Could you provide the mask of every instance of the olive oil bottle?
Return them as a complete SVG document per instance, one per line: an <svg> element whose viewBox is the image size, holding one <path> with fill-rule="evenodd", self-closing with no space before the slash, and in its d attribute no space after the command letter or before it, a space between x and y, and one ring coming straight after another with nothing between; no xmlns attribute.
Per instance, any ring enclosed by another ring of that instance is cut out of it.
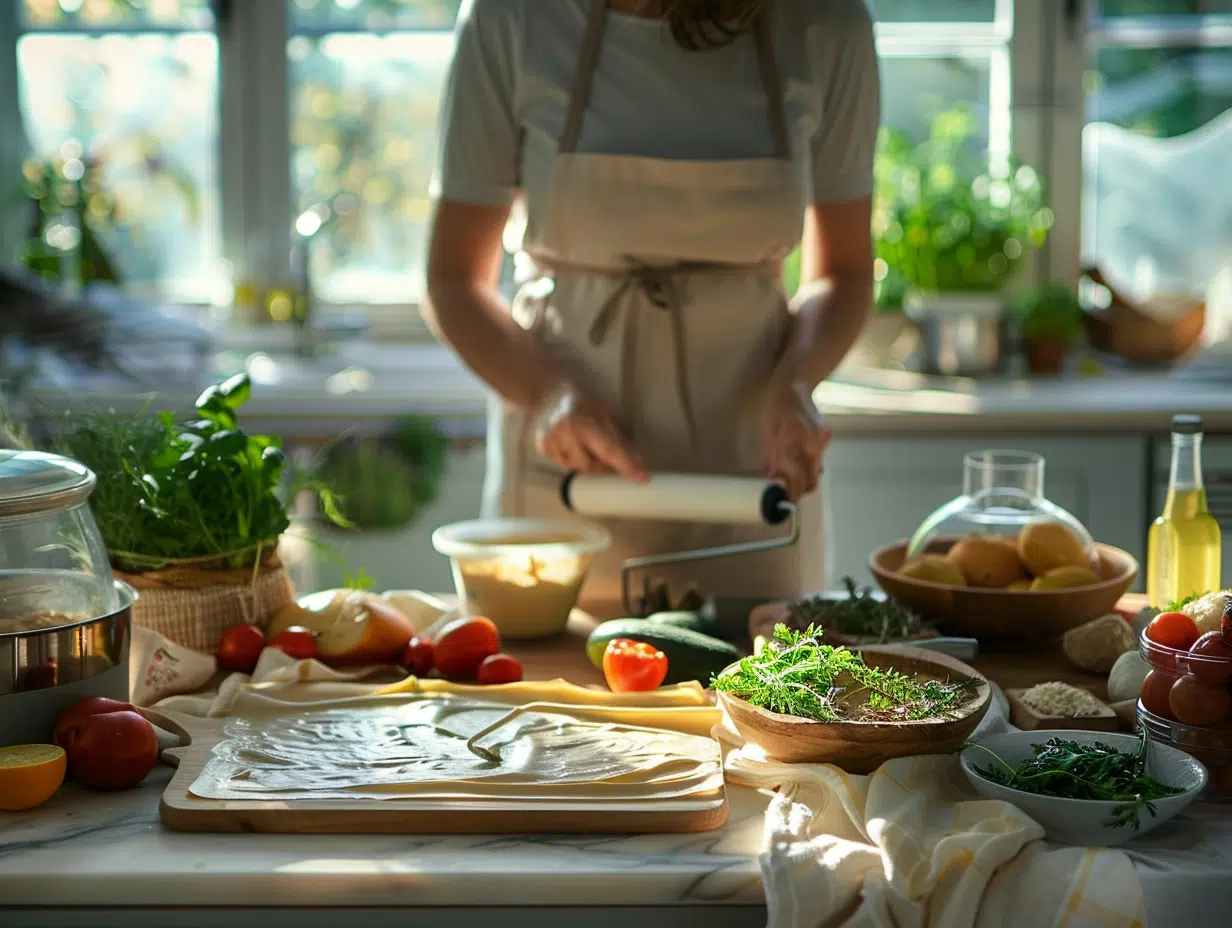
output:
<svg viewBox="0 0 1232 928"><path fill-rule="evenodd" d="M1170 478L1163 512L1153 523L1148 534L1147 590L1150 606L1161 608L1192 595L1221 589L1221 535L1219 525L1209 511L1201 464L1202 420L1197 415L1178 415L1173 418Z"/></svg>

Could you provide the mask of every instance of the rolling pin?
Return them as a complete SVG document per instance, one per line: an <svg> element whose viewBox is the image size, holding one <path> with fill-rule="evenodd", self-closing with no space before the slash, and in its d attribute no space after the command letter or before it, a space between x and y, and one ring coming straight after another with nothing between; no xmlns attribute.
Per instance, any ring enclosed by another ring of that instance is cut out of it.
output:
<svg viewBox="0 0 1232 928"><path fill-rule="evenodd" d="M674 474L653 474L644 484L636 484L616 475L586 475L571 473L563 479L560 491L564 506L580 515L600 518L719 523L735 525L778 525L787 521L794 511L786 490L780 483L762 478Z"/></svg>

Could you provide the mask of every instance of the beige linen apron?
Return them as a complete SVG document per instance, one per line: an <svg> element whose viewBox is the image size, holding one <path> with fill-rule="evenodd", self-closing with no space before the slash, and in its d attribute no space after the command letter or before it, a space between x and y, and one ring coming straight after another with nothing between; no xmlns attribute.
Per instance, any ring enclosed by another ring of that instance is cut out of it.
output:
<svg viewBox="0 0 1232 928"><path fill-rule="evenodd" d="M805 205L803 166L793 163L779 75L764 15L754 31L775 154L770 158L717 161L671 160L576 151L607 18L606 3L593 0L564 124L547 185L528 186L525 250L542 274L522 287L514 303L514 316L589 379L589 386L611 405L652 472L761 475L763 463L758 416L763 392L783 348L790 318L780 281L780 262L799 241ZM706 595L778 598L821 587L824 577L820 496L815 493L801 501L802 540L793 548L657 570L676 597L694 584ZM491 514L569 519L558 493L563 470L536 453L531 417L514 407L496 407L484 507ZM732 543L780 534L782 529L616 519L604 521L615 539L612 548L595 562L583 593L583 604L610 606L620 601L620 564L627 557Z"/></svg>

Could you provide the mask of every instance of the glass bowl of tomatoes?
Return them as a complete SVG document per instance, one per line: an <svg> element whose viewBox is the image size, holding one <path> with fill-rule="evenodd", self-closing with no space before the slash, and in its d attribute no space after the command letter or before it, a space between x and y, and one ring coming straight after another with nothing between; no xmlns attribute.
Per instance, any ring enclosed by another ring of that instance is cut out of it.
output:
<svg viewBox="0 0 1232 928"><path fill-rule="evenodd" d="M1180 612L1166 612L1155 618L1142 633L1139 644L1140 654L1150 669L1143 683L1137 713L1139 723L1157 739L1187 752L1206 765L1210 774L1209 791L1232 800L1232 616L1225 614L1221 628L1203 634L1191 618Z"/></svg>

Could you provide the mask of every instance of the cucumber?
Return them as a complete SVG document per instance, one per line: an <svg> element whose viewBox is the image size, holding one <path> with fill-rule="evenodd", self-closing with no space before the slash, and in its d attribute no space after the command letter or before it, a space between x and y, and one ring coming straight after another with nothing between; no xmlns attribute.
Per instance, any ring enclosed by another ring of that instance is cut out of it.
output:
<svg viewBox="0 0 1232 928"><path fill-rule="evenodd" d="M626 638L650 644L662 651L668 658L667 684L697 680L704 686L708 686L713 676L738 659L742 655L733 645L691 629L664 622L653 622L649 620L626 618L601 623L589 636L586 647L589 659L597 669L602 669L602 659L604 651L611 639Z"/></svg>
<svg viewBox="0 0 1232 928"><path fill-rule="evenodd" d="M717 629L717 621L696 611L684 610L676 610L655 613L647 617L646 621L656 624L663 624L687 629L712 636Z"/></svg>

